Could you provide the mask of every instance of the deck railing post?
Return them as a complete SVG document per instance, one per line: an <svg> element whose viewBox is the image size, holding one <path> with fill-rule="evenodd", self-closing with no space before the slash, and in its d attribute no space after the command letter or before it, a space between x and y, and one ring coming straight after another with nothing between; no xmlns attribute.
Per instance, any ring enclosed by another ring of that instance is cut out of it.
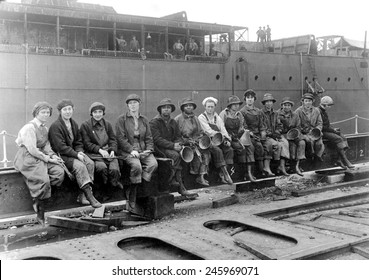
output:
<svg viewBox="0 0 369 280"><path fill-rule="evenodd" d="M8 161L9 162L7 158L6 145L6 131L2 131L0 134L4 135L3 136L3 160L1 161L6 169L7 166Z"/></svg>
<svg viewBox="0 0 369 280"><path fill-rule="evenodd" d="M358 115L355 115L355 134L358 134Z"/></svg>

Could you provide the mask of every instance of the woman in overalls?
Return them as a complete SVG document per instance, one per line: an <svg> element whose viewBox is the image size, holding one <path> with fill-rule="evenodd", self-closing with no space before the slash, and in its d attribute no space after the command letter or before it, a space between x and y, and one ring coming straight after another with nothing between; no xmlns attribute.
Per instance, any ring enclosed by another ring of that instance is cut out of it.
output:
<svg viewBox="0 0 369 280"><path fill-rule="evenodd" d="M247 126L245 122L242 114L239 110L240 105L243 103L237 96L230 96L228 99L227 109L226 107L219 115L222 119L225 125L227 131L231 137L231 146L234 150L236 154L238 162L243 166L247 166L245 169L247 176L245 174L245 178L247 181L247 177L251 182L255 182L256 180L252 173L252 166L255 162L254 155L254 147L251 143L247 146L243 145L240 141L240 139L247 128Z"/></svg>
<svg viewBox="0 0 369 280"><path fill-rule="evenodd" d="M52 108L50 104L46 102L37 102L32 111L34 119L24 126L19 132L16 142L19 148L14 160L14 168L21 173L33 199L33 207L37 215L37 221L43 226L45 222L44 213L44 204L47 199L51 197L51 186L60 186L64 179L64 171L61 165L63 161L51 148L48 136L48 130L45 125L52 113Z"/></svg>
<svg viewBox="0 0 369 280"><path fill-rule="evenodd" d="M262 142L265 142L266 138L266 127L263 118L261 110L254 105L256 98L256 94L254 90L249 89L244 92L245 105L240 111L243 116L249 130L250 130L251 141L255 150L254 154L256 162L257 161L260 173L263 176L268 176L268 172L265 170L263 160L264 162L264 150Z"/></svg>
<svg viewBox="0 0 369 280"><path fill-rule="evenodd" d="M219 173L222 183L233 184L233 182L228 172L227 167L231 167L233 163L234 152L231 146L231 138L225 128L223 121L220 117L215 111L215 108L218 102L218 100L213 97L208 97L203 100L202 104L205 108L205 113L200 114L198 118L203 129L206 134L211 138L219 132L221 133L223 138L223 142L219 146L211 145L210 150L211 156L214 162L216 168L220 168L221 172Z"/></svg>

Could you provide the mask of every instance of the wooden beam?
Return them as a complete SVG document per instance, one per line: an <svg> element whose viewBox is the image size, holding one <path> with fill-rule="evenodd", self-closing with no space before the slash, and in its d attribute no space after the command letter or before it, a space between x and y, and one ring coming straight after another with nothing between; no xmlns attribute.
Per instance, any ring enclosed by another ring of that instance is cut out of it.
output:
<svg viewBox="0 0 369 280"><path fill-rule="evenodd" d="M47 219L49 225L79 230L103 233L108 231L108 226L103 224L94 223L86 221L75 219L68 218L64 217L54 216L49 216Z"/></svg>
<svg viewBox="0 0 369 280"><path fill-rule="evenodd" d="M215 200L212 203L212 208L219 208L221 207L230 205L235 204L239 202L239 199L237 195L233 194L231 196Z"/></svg>

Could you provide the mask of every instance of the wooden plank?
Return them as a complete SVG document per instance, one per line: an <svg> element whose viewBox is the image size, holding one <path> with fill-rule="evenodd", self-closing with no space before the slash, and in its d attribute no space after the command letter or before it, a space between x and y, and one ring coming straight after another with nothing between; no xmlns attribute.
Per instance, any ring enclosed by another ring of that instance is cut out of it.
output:
<svg viewBox="0 0 369 280"><path fill-rule="evenodd" d="M267 178L259 180L258 180L255 182L247 181L237 182L235 183L236 187L236 192L244 192L251 191L255 189L261 189L270 187L275 186L275 177L271 178Z"/></svg>
<svg viewBox="0 0 369 280"><path fill-rule="evenodd" d="M94 218L89 216L81 217L81 219L89 222L103 224L110 226L121 227L125 222L130 221L146 222L149 220L147 219L139 216L133 215L127 211L123 211L119 213L112 213L109 215L105 215L105 217L103 218Z"/></svg>
<svg viewBox="0 0 369 280"><path fill-rule="evenodd" d="M363 179L353 182L347 182L336 184L331 185L319 188L309 189L310 190L293 191L291 192L292 196L298 197L301 196L308 195L314 193L318 193L333 190L343 188L354 187L361 186L365 186L368 182L369 184L369 178L365 178L367 179Z"/></svg>
<svg viewBox="0 0 369 280"><path fill-rule="evenodd" d="M369 251L364 248L358 246L354 246L353 248L352 246L352 250L353 252L358 254L367 259L369 259Z"/></svg>
<svg viewBox="0 0 369 280"><path fill-rule="evenodd" d="M245 241L238 238L235 238L234 241L235 244L240 247L244 249L245 249L259 258L263 260L275 260L278 258L274 254L270 252L266 252L260 248L256 245Z"/></svg>
<svg viewBox="0 0 369 280"><path fill-rule="evenodd" d="M308 221L299 219L295 219L291 218L292 219L285 219L288 221L293 223L300 224L320 229L325 230L327 230L335 232L358 237L362 237L367 235L367 233L365 232L337 226L329 225L328 224L315 221Z"/></svg>
<svg viewBox="0 0 369 280"><path fill-rule="evenodd" d="M369 225L369 220L365 218L359 218L342 215L336 214L331 214L327 215L324 215L325 217L340 220L354 223L356 224Z"/></svg>
<svg viewBox="0 0 369 280"><path fill-rule="evenodd" d="M108 230L108 226L103 224L94 223L77 219L73 219L64 217L54 216L49 216L47 219L49 225L79 230L97 232L101 233L103 232L107 232Z"/></svg>
<svg viewBox="0 0 369 280"><path fill-rule="evenodd" d="M360 168L353 170L347 170L345 173L345 181L350 181L364 179L368 179L369 175L369 168L367 167L362 167L364 168Z"/></svg>
<svg viewBox="0 0 369 280"><path fill-rule="evenodd" d="M93 213L92 212L92 217L97 218L102 218L104 217L105 209L105 205L103 205L100 207L95 209Z"/></svg>
<svg viewBox="0 0 369 280"><path fill-rule="evenodd" d="M233 194L231 196L215 200L212 203L212 208L219 208L221 207L230 205L235 204L239 202L239 197Z"/></svg>

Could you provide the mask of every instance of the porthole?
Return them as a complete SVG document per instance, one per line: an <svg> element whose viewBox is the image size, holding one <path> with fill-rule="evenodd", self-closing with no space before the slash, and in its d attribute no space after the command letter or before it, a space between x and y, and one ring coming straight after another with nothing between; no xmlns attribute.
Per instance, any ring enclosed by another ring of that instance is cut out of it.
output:
<svg viewBox="0 0 369 280"><path fill-rule="evenodd" d="M308 78L306 75L305 80L305 81L309 79Z"/></svg>
<svg viewBox="0 0 369 280"><path fill-rule="evenodd" d="M365 81L364 80L363 76L361 79L361 82Z"/></svg>
<svg viewBox="0 0 369 280"><path fill-rule="evenodd" d="M351 81L351 77L349 77L348 80L349 83Z"/></svg>
<svg viewBox="0 0 369 280"><path fill-rule="evenodd" d="M315 77L311 80L313 80L314 83L316 79Z"/></svg>
<svg viewBox="0 0 369 280"><path fill-rule="evenodd" d="M216 80L219 80L220 79L220 75L218 73L216 76Z"/></svg>
<svg viewBox="0 0 369 280"><path fill-rule="evenodd" d="M272 79L274 82L276 80L276 76L273 76Z"/></svg>
<svg viewBox="0 0 369 280"><path fill-rule="evenodd" d="M334 79L335 83L338 79L336 76Z"/></svg>
<svg viewBox="0 0 369 280"><path fill-rule="evenodd" d="M240 76L238 75L236 75L236 80L239 80L240 78Z"/></svg>
<svg viewBox="0 0 369 280"><path fill-rule="evenodd" d="M289 81L292 81L292 76L289 76Z"/></svg>
<svg viewBox="0 0 369 280"><path fill-rule="evenodd" d="M330 81L330 77L328 77L327 80L328 83Z"/></svg>
<svg viewBox="0 0 369 280"><path fill-rule="evenodd" d="M258 80L259 76L257 74L254 79L256 80L254 81Z"/></svg>

